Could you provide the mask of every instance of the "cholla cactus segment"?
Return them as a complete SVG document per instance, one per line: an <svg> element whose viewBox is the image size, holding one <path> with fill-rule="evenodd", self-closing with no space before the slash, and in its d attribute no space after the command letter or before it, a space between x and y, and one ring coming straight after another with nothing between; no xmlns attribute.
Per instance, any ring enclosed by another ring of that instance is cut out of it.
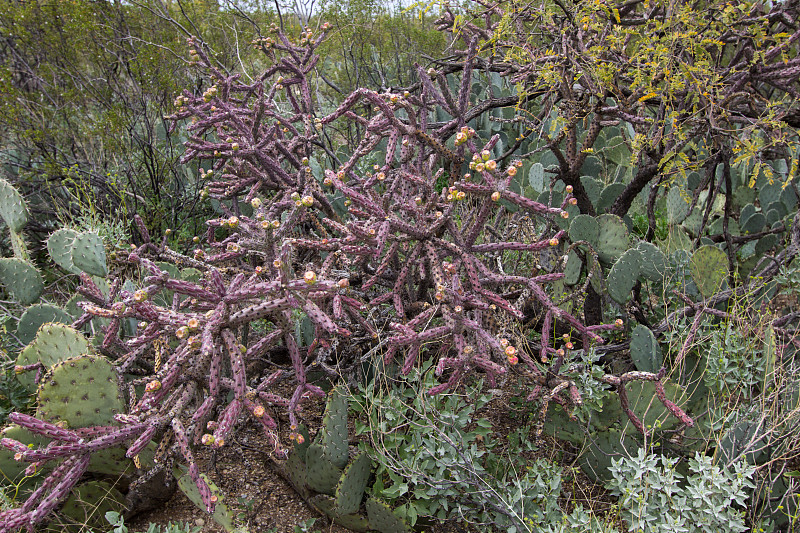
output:
<svg viewBox="0 0 800 533"><path fill-rule="evenodd" d="M82 439L74 432L56 425L42 421L32 416L21 413L10 413L8 418L10 422L18 425L21 427L38 435L60 441L76 443Z"/></svg>

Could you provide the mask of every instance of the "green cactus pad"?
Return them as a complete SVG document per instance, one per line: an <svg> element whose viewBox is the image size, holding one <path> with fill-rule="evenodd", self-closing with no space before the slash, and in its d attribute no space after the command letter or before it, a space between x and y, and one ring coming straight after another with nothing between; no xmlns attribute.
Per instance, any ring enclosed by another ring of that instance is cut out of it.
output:
<svg viewBox="0 0 800 533"><path fill-rule="evenodd" d="M612 460L635 455L639 445L629 437L616 430L609 430L595 434L592 439L587 439L587 444L579 456L578 461L585 474L596 482L604 482L612 479L609 470Z"/></svg>
<svg viewBox="0 0 800 533"><path fill-rule="evenodd" d="M664 281L668 268L668 264L667 259L663 252L651 243L644 241L640 241L636 246L641 258L640 265L640 275L647 280L654 282L660 282Z"/></svg>
<svg viewBox="0 0 800 533"><path fill-rule="evenodd" d="M180 279L196 283L202 278L202 272L195 268L189 267L181 270L180 273Z"/></svg>
<svg viewBox="0 0 800 533"><path fill-rule="evenodd" d="M548 409L547 418L542 427L543 433L552 437L578 445L582 444L585 438L586 431L578 421L570 419L568 415L560 405L552 403Z"/></svg>
<svg viewBox="0 0 800 533"><path fill-rule="evenodd" d="M0 261L0 281L13 296L17 300L24 305L28 305L36 301L42 294L44 286L41 276L37 269L30 263L18 258L2 258Z"/></svg>
<svg viewBox="0 0 800 533"><path fill-rule="evenodd" d="M308 448L311 443L310 435L307 427L301 424L297 428L296 432L303 437L302 443L295 442L293 447L294 453L298 455L302 461L306 461L306 452Z"/></svg>
<svg viewBox="0 0 800 533"><path fill-rule="evenodd" d="M626 419L626 416L622 409L618 395L612 395L603 400L602 410L598 412L593 413L591 420L591 424L592 428L598 431L606 430L619 423L620 420Z"/></svg>
<svg viewBox="0 0 800 533"><path fill-rule="evenodd" d="M690 203L687 200L688 194L678 185L674 184L669 190L666 196L666 201L667 219L669 224L679 224L685 220L688 214L687 211Z"/></svg>
<svg viewBox="0 0 800 533"><path fill-rule="evenodd" d="M406 522L406 521L394 513L389 505L382 501L372 497L370 497L366 502L367 513L370 527L382 533L411 533L412 529Z"/></svg>
<svg viewBox="0 0 800 533"><path fill-rule="evenodd" d="M589 175L583 175L580 179L588 197L592 202L593 206L595 206L603 188L603 183ZM602 167L597 159L598 158L591 157L587 157L587 163L591 158L598 162L598 168L601 169L598 173L602 171Z"/></svg>
<svg viewBox="0 0 800 533"><path fill-rule="evenodd" d="M658 243L659 248L668 256L670 256L678 250L690 250L692 247L692 242L684 229L679 226L669 226L667 237L664 241L659 240Z"/></svg>
<svg viewBox="0 0 800 533"><path fill-rule="evenodd" d="M106 255L104 245L101 237L95 233L89 232L84 232L77 235L73 241L72 250L72 261L75 266L82 271L95 276L105 277L108 273L106 263Z"/></svg>
<svg viewBox="0 0 800 533"><path fill-rule="evenodd" d="M767 222L767 218L763 213L759 212L755 212L746 219L741 225L741 231L745 234L752 234L757 233L763 230Z"/></svg>
<svg viewBox="0 0 800 533"><path fill-rule="evenodd" d="M600 232L600 226L595 218L589 215L582 214L575 217L570 226L569 231L570 240L574 242L581 241L586 241L595 248L597 247L598 239Z"/></svg>
<svg viewBox="0 0 800 533"><path fill-rule="evenodd" d="M680 225L692 235L697 236L700 232L703 221L703 215L700 210L695 209L687 216Z"/></svg>
<svg viewBox="0 0 800 533"><path fill-rule="evenodd" d="M330 495L334 495L342 470L336 466L325 456L323 447L319 444L315 443L310 445L306 451L307 481L308 486L317 492Z"/></svg>
<svg viewBox="0 0 800 533"><path fill-rule="evenodd" d="M739 221L741 226L744 227L746 224L748 219L752 216L757 212L757 208L754 204L750 203L742 207L740 213Z"/></svg>
<svg viewBox="0 0 800 533"><path fill-rule="evenodd" d="M48 304L37 304L28 308L21 317L17 327L17 337L22 343L27 344L32 341L43 324L54 322L55 323L70 324L73 320L71 316L65 311L55 306Z"/></svg>
<svg viewBox="0 0 800 533"><path fill-rule="evenodd" d="M65 360L56 364L45 377L38 390L38 402L37 417L43 420L54 422L65 421L71 428L114 424L113 415L125 412L125 404L122 396L121 379L110 361L100 356L85 355Z"/></svg>
<svg viewBox="0 0 800 533"><path fill-rule="evenodd" d="M598 212L603 212L607 210L621 194L625 190L626 186L624 183L613 183L605 187L604 187L599 197L596 201L595 207Z"/></svg>
<svg viewBox="0 0 800 533"><path fill-rule="evenodd" d="M212 516L213 520L227 531L232 532L235 528L234 526L233 515L224 502L224 496L220 489L205 474L200 473L201 478L204 480L214 495L218 497ZM173 474L178 481L178 487L189 500L196 506L204 511L206 509L199 490L189 474L186 467L182 466L173 470Z"/></svg>
<svg viewBox="0 0 800 533"><path fill-rule="evenodd" d="M351 462L347 465L338 482L335 493L335 509L338 514L351 514L357 512L361 504L372 468L372 463L368 455L362 452Z"/></svg>
<svg viewBox="0 0 800 533"><path fill-rule="evenodd" d="M779 239L777 235L771 234L770 235L766 235L757 241L754 251L756 256L760 258L762 256L777 245L779 243Z"/></svg>
<svg viewBox="0 0 800 533"><path fill-rule="evenodd" d="M133 473L135 469L135 465L133 461L125 456L126 449L122 447L115 447L102 450L92 454L87 470L89 472L112 476L129 475Z"/></svg>
<svg viewBox="0 0 800 533"><path fill-rule="evenodd" d="M26 202L16 188L4 179L0 179L0 214L12 232L19 233L27 223L28 213Z"/></svg>
<svg viewBox="0 0 800 533"><path fill-rule="evenodd" d="M576 285L580 279L582 267L582 261L578 255L573 249L568 254L566 263L564 267L564 283L568 285Z"/></svg>
<svg viewBox="0 0 800 533"><path fill-rule="evenodd" d="M766 213L766 220L768 225L773 226L783 218L779 210L775 209L768 209Z"/></svg>
<svg viewBox="0 0 800 533"><path fill-rule="evenodd" d="M562 209L567 212L568 216L566 219L560 216L556 217L555 221L561 229L568 230L574 218L580 215L580 210L577 206L568 204Z"/></svg>
<svg viewBox="0 0 800 533"><path fill-rule="evenodd" d="M74 274L78 274L82 271L74 265L72 259L72 244L79 233L69 228L61 228L50 235L47 241L47 247L50 255L54 262L68 272Z"/></svg>
<svg viewBox="0 0 800 533"><path fill-rule="evenodd" d="M632 332L631 337L630 350L630 354L634 364L639 371L655 373L659 371L662 365L662 357L660 347L654 335L650 329L642 325L637 325Z"/></svg>
<svg viewBox="0 0 800 533"><path fill-rule="evenodd" d="M596 218L599 225L598 246L597 252L600 260L607 263L611 263L617 260L629 247L629 237L627 227L623 221L618 216L610 214L603 214Z"/></svg>
<svg viewBox="0 0 800 533"><path fill-rule="evenodd" d="M71 493L63 505L59 514L48 526L47 531L53 531L73 533L81 533L93 531L103 531L107 529L108 523L105 517L106 512L114 511L121 514L125 511L124 496L110 484L100 481L90 481L73 488Z"/></svg>
<svg viewBox="0 0 800 533"><path fill-rule="evenodd" d="M16 364L23 366L41 362L47 370L60 361L88 353L89 349L89 343L83 335L69 326L58 323L48 323L41 326L33 342L23 349L18 356ZM31 391L35 386L34 380L35 376L34 371L17 375L18 380Z"/></svg>
<svg viewBox="0 0 800 533"><path fill-rule="evenodd" d="M26 492L34 488L40 476L39 474L26 478L25 474L25 470L29 463L22 461L18 461L14 459L14 452L4 447L0 447L0 486L18 486ZM8 438L13 439L23 444L35 447L43 447L47 445L48 440L16 425L11 425L2 429L0 433L0 438Z"/></svg>
<svg viewBox="0 0 800 533"><path fill-rule="evenodd" d="M537 194L543 192L544 188L544 166L538 162L531 165L528 175L529 185L535 190Z"/></svg>
<svg viewBox="0 0 800 533"><path fill-rule="evenodd" d="M348 514L344 515L336 513L334 508L335 504L335 500L331 496L325 495L317 495L310 499L309 503L321 513L326 515L334 522L352 531L359 532L366 532L371 530L369 522L364 516L357 514Z"/></svg>
<svg viewBox="0 0 800 533"><path fill-rule="evenodd" d="M642 422L647 430L670 429L681 423L662 403L655 394L655 385L651 382L629 382L626 387L630 408ZM683 409L685 409L689 399L680 386L673 383L664 383L665 394L668 399ZM632 423L628 419L626 432L636 433Z"/></svg>
<svg viewBox="0 0 800 533"><path fill-rule="evenodd" d="M766 452L765 441L768 435L758 419L751 418L744 418L735 422L731 428L720 438L715 451L715 463L727 466L743 458L750 464L757 464Z"/></svg>
<svg viewBox="0 0 800 533"><path fill-rule="evenodd" d="M721 289L728 275L728 259L725 253L715 246L709 245L705 245L696 250L692 256L690 263L690 267L691 275L701 294L706 298L711 296Z"/></svg>
<svg viewBox="0 0 800 533"><path fill-rule="evenodd" d="M619 304L625 304L630 297L631 292L638 279L640 272L641 257L637 249L630 249L624 253L614 265L611 270L607 279L608 294Z"/></svg>
<svg viewBox="0 0 800 533"><path fill-rule="evenodd" d="M307 467L305 463L298 453L293 452L282 466L286 474L296 491L305 497L308 497L307 478Z"/></svg>
<svg viewBox="0 0 800 533"><path fill-rule="evenodd" d="M347 420L348 402L346 397L338 387L330 391L323 420L323 426L321 442L327 459L337 467L341 469L347 465L349 458L349 450Z"/></svg>
<svg viewBox="0 0 800 533"><path fill-rule="evenodd" d="M171 307L173 300L173 291L169 290L162 290L153 297L153 302L157 305L165 307ZM181 279L181 275L179 269L173 265L165 262L158 261L154 264L159 267L162 271L167 272L171 279Z"/></svg>
<svg viewBox="0 0 800 533"><path fill-rule="evenodd" d="M611 162L615 165L624 167L630 165L631 151L624 139L621 135L617 135L607 139L604 144L605 145L601 152L605 159Z"/></svg>

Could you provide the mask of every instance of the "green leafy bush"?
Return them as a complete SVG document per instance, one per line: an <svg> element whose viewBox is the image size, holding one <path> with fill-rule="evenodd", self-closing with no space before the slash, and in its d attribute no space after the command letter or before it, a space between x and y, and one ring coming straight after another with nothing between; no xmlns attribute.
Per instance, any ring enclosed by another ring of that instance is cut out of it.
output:
<svg viewBox="0 0 800 533"><path fill-rule="evenodd" d="M356 434L368 437L360 446L378 463L374 493L387 501L400 505L399 509L412 524L423 518L440 520L457 519L477 526L511 532L556 531L579 524L602 526L580 508L568 516L559 504L562 490L562 468L545 459L526 460L526 453L537 449L528 438L531 426L524 426L508 437L512 448L506 448L494 435L491 422L480 416L480 410L489 404L492 396L481 391L481 383L467 387L463 394L441 394L431 397L424 393L434 380L430 366L425 364L412 384L370 382L353 395L351 402L362 417L356 422Z"/></svg>
<svg viewBox="0 0 800 533"><path fill-rule="evenodd" d="M613 460L611 470L614 479L606 485L618 496L621 515L628 523L629 531L637 533L713 533L724 531L733 533L746 531L743 509L748 496L748 489L756 488L751 480L755 471L754 467L743 462L736 463L732 471L714 466L712 458L697 454L688 463L691 475L685 477L677 471L677 459L647 454L644 449L640 449L636 457Z"/></svg>

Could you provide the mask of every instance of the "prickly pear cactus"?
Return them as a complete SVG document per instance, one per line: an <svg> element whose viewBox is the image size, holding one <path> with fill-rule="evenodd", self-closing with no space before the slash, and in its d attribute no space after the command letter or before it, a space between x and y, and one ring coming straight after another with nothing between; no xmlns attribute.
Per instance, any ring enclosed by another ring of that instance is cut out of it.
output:
<svg viewBox="0 0 800 533"><path fill-rule="evenodd" d="M579 456L578 462L586 475L598 482L604 482L611 478L609 470L612 460L624 456L629 457L635 454L639 446L634 440L617 430L610 430L594 434L591 439L587 439L586 446Z"/></svg>
<svg viewBox="0 0 800 533"><path fill-rule="evenodd" d="M338 467L334 464L326 457L324 447L316 443L310 446L306 452L307 480L309 487L315 491L323 494L334 495L338 481L342 473L342 469Z"/></svg>
<svg viewBox="0 0 800 533"><path fill-rule="evenodd" d="M112 364L104 356L84 355L62 361L53 366L44 379L37 392L38 403L37 418L52 423L64 422L71 428L98 426L106 426L114 422L114 415L126 412L126 407L122 393L121 378Z"/></svg>
<svg viewBox="0 0 800 533"><path fill-rule="evenodd" d="M17 337L23 344L27 344L33 341L41 326L48 323L55 323L69 324L74 320L67 312L60 308L50 304L36 304L26 309L26 310L20 318L17 328Z"/></svg>
<svg viewBox="0 0 800 533"><path fill-rule="evenodd" d="M292 452L287 460L278 464L279 471L308 502L332 521L354 531L378 530L382 532L411 531L404 520L395 515L385 503L373 503L376 522L360 513L362 502L367 492L368 483L372 470L372 462L366 453L360 453L349 461L347 422L348 402L342 391L336 387L329 395L323 425L314 443L309 444L308 433L303 426L298 427L295 438L296 443ZM348 459L342 467L334 463L328 454L330 449L337 458L345 453Z"/></svg>
<svg viewBox="0 0 800 533"><path fill-rule="evenodd" d="M338 514L352 514L357 512L360 507L367 485L368 480L372 470L372 463L369 457L365 453L361 453L351 462L346 466L336 486L335 493L335 508Z"/></svg>
<svg viewBox="0 0 800 533"><path fill-rule="evenodd" d="M71 259L75 267L89 274L97 276L104 277L108 274L104 244L101 237L95 233L88 232L84 232L79 234L75 237L71 247Z"/></svg>
<svg viewBox="0 0 800 533"><path fill-rule="evenodd" d="M233 515L224 501L224 496L221 490L204 474L200 473L200 477L204 480L207 485L216 499L214 510L211 516L214 520L228 532L235 531ZM188 471L176 469L175 474L178 480L178 487L186 496L193 503L200 508L205 508L205 504L198 488Z"/></svg>
<svg viewBox="0 0 800 533"><path fill-rule="evenodd" d="M72 250L73 244L79 232L68 228L61 228L52 233L47 241L47 248L51 258L55 263L68 272L74 274L78 274L82 271L73 263L72 256Z"/></svg>
<svg viewBox="0 0 800 533"><path fill-rule="evenodd" d="M710 245L706 245L697 249L692 256L690 266L692 278L703 296L707 298L719 291L722 287L728 275L728 259L725 253L717 247Z"/></svg>
<svg viewBox="0 0 800 533"><path fill-rule="evenodd" d="M372 530L369 520L361 514L344 514L337 512L334 498L327 495L321 494L312 497L309 501L319 512L327 516L332 521L352 531L359 532L366 532Z"/></svg>
<svg viewBox="0 0 800 533"><path fill-rule="evenodd" d="M609 296L615 301L620 304L625 304L628 300L640 274L641 256L637 249L632 249L626 251L617 261L612 268L608 276L607 283Z"/></svg>
<svg viewBox="0 0 800 533"><path fill-rule="evenodd" d="M42 370L47 371L57 363L73 357L88 354L89 350L89 342L83 335L67 325L56 323L45 323L39 330L34 340L20 352L16 362L17 367L24 367L40 363ZM29 389L33 389L35 384L34 379L37 370L22 373L21 368L16 378Z"/></svg>
<svg viewBox="0 0 800 533"><path fill-rule="evenodd" d="M630 354L636 369L640 371L655 373L659 371L662 365L662 357L659 345L654 335L650 329L642 325L637 325L634 329L631 334Z"/></svg>
<svg viewBox="0 0 800 533"><path fill-rule="evenodd" d="M603 214L596 218L599 225L599 231L597 239L598 245L598 254L601 261L608 263L612 263L622 256L629 249L630 239L626 225L620 218L615 215L609 214Z"/></svg>
<svg viewBox="0 0 800 533"><path fill-rule="evenodd" d="M340 389L335 388L330 393L323 419L323 425L325 430L322 434L321 444L324 452L325 458L338 468L343 468L347 465L349 457L349 450L347 420L348 401Z"/></svg>
<svg viewBox="0 0 800 533"><path fill-rule="evenodd" d="M4 258L0 259L0 281L12 295L16 299L24 305L28 305L36 301L42 294L44 287L43 281L39 272L32 264L26 261L15 257L16 258Z"/></svg>
<svg viewBox="0 0 800 533"><path fill-rule="evenodd" d="M372 497L367 500L366 505L367 514L369 521L371 527L383 533L410 533L412 528L400 517L393 512L390 506L381 500Z"/></svg>
<svg viewBox="0 0 800 533"><path fill-rule="evenodd" d="M639 241L636 248L640 255L640 274L642 278L652 282L663 282L668 270L668 264L667 259L663 252L654 245L645 241Z"/></svg>
<svg viewBox="0 0 800 533"><path fill-rule="evenodd" d="M11 231L15 233L19 233L27 223L28 217L28 211L26 203L20 193L9 183L5 179L0 179L0 215L6 223Z"/></svg>
<svg viewBox="0 0 800 533"><path fill-rule="evenodd" d="M26 473L27 464L19 461L14 458L15 452L5 448L0 447L0 486L14 486L17 490L27 493L33 490L38 482L42 480L38 474L29 477ZM27 446L36 447L47 445L47 439L33 433L15 424L11 424L0 431L0 438L4 438L13 439Z"/></svg>

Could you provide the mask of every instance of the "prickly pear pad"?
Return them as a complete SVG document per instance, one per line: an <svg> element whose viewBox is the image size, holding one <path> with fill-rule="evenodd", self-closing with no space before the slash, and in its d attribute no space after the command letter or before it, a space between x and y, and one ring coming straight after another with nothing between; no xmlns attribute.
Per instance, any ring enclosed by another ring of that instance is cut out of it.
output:
<svg viewBox="0 0 800 533"><path fill-rule="evenodd" d="M690 266L692 278L703 296L707 298L711 296L720 290L728 275L728 259L725 252L714 246L710 245L705 245L696 250L692 256Z"/></svg>
<svg viewBox="0 0 800 533"><path fill-rule="evenodd" d="M16 485L22 483L21 489L26 489L31 488L32 483L25 483L29 480L35 480L39 477L38 474L33 478L26 479L25 470L29 463L18 461L14 458L15 452L3 447L0 450L0 485L4 486L10 484ZM9 438L27 445L32 445L35 447L40 447L47 444L47 439L33 433L15 424L13 424L4 428L0 433L0 438Z"/></svg>
<svg viewBox="0 0 800 533"><path fill-rule="evenodd" d="M662 365L662 357L659 345L652 331L644 325L638 325L632 330L630 349L631 357L638 371L651 372L655 373L659 371Z"/></svg>
<svg viewBox="0 0 800 533"><path fill-rule="evenodd" d="M337 513L342 514L351 514L357 512L359 508L367 486L367 482L371 473L372 468L372 464L368 455L362 452L346 467L337 485L335 495L335 508Z"/></svg>
<svg viewBox="0 0 800 533"><path fill-rule="evenodd" d="M114 415L125 412L125 404L122 396L120 377L116 370L106 358L99 356L86 355L68 359L55 365L46 376L38 391L39 406L37 410L37 418L54 423L65 422L72 428L81 427L114 425Z"/></svg>
<svg viewBox="0 0 800 533"><path fill-rule="evenodd" d="M10 183L3 179L0 179L0 214L13 233L19 233L27 223L28 212L26 203L21 195Z"/></svg>
<svg viewBox="0 0 800 533"><path fill-rule="evenodd" d="M335 506L334 499L330 496L321 494L314 497L309 500L312 505L319 511L327 515L334 522L348 529L358 532L365 532L372 529L368 520L364 517L358 514L336 514L334 507Z"/></svg>
<svg viewBox="0 0 800 533"><path fill-rule="evenodd" d="M348 402L342 391L338 388L334 388L330 393L324 417L321 443L324 448L325 457L338 468L343 468L347 465L349 458L349 453L347 419Z"/></svg>
<svg viewBox="0 0 800 533"><path fill-rule="evenodd" d="M629 236L626 224L617 216L610 214L604 214L597 217L597 221L600 227L598 237L598 254L601 261L610 263L618 259L629 248Z"/></svg>
<svg viewBox="0 0 800 533"><path fill-rule="evenodd" d="M41 276L35 267L26 261L18 258L2 258L0 261L0 281L13 296L22 304L28 305L36 301L42 293L44 286Z"/></svg>
<svg viewBox="0 0 800 533"><path fill-rule="evenodd" d="M82 271L95 276L105 277L108 273L106 265L106 257L104 245L101 237L95 233L85 232L77 235L73 241L71 255L73 264Z"/></svg>
<svg viewBox="0 0 800 533"><path fill-rule="evenodd" d="M58 323L47 323L42 325L33 342L23 349L18 357L16 364L23 366L41 362L47 370L57 363L66 359L89 353L89 342L83 335L67 325ZM18 380L30 390L34 388L35 372L26 372L17 376Z"/></svg>
<svg viewBox="0 0 800 533"><path fill-rule="evenodd" d="M78 236L78 232L68 228L61 228L52 233L47 241L48 252L55 263L67 271L74 274L78 274L82 271L76 267L72 260L72 247L76 237Z"/></svg>
<svg viewBox="0 0 800 533"><path fill-rule="evenodd" d="M401 518L394 513L387 503L371 497L366 501L366 506L369 522L371 527L383 533L409 533L412 531L409 525Z"/></svg>
<svg viewBox="0 0 800 533"><path fill-rule="evenodd" d="M68 324L72 322L72 317L65 311L57 307L50 304L37 304L28 308L23 314L17 327L17 336L22 343L27 344L32 341L43 324L54 322Z"/></svg>
<svg viewBox="0 0 800 533"><path fill-rule="evenodd" d="M635 249L630 249L624 253L612 268L607 279L608 293L618 304L624 304L630 298L631 292L636 283L639 276L641 259L639 252Z"/></svg>
<svg viewBox="0 0 800 533"><path fill-rule="evenodd" d="M328 460L324 454L324 450L321 445L315 443L310 445L306 453L307 477L309 487L316 491L324 494L335 495L336 486L343 471Z"/></svg>
<svg viewBox="0 0 800 533"><path fill-rule="evenodd" d="M61 509L60 515L64 518L58 518L49 525L47 531L71 532L103 531L108 524L105 518L106 512L113 511L120 513L125 512L124 496L116 489L106 482L96 481L90 481L74 488Z"/></svg>

